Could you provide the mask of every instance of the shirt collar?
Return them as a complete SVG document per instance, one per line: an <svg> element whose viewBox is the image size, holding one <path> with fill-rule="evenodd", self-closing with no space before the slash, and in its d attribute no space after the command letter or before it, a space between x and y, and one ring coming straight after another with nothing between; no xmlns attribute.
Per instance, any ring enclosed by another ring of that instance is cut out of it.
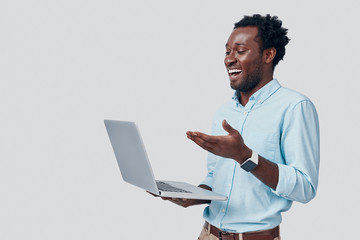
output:
<svg viewBox="0 0 360 240"><path fill-rule="evenodd" d="M281 86L277 79L274 79L272 80L252 95L251 96L249 100L250 101L257 103L261 103L261 104L267 99L281 87ZM236 91L235 92L232 98L238 106L239 104L241 105L239 101L240 96L240 92Z"/></svg>

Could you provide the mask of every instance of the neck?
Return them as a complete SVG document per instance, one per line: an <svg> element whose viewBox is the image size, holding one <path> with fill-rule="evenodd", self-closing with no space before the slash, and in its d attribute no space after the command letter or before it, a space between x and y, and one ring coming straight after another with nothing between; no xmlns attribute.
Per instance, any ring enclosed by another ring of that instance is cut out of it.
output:
<svg viewBox="0 0 360 240"><path fill-rule="evenodd" d="M273 75L272 74L266 77L263 77L261 81L260 81L258 85L257 85L252 89L246 92L240 92L240 96L239 100L242 105L245 106L248 102L250 97L256 92L268 83L273 79Z"/></svg>

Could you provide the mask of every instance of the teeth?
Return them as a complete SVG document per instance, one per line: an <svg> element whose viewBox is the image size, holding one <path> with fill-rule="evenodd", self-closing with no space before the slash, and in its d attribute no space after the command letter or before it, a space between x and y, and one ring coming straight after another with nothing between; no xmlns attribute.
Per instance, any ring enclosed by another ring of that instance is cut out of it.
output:
<svg viewBox="0 0 360 240"><path fill-rule="evenodd" d="M230 74L235 73L239 73L243 71L239 69L229 69L228 72Z"/></svg>

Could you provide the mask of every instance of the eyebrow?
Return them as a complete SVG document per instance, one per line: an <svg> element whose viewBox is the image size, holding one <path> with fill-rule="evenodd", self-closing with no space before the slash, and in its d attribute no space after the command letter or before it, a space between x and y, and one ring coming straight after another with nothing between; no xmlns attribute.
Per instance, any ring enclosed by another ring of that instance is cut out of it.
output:
<svg viewBox="0 0 360 240"><path fill-rule="evenodd" d="M245 46L245 44L243 43L235 43L235 45L240 46ZM228 47L229 46L227 42L225 45L225 47Z"/></svg>

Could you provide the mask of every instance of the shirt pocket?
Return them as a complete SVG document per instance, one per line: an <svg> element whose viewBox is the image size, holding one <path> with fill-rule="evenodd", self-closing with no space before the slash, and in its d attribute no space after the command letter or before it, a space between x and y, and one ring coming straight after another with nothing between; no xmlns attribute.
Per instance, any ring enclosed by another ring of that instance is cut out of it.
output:
<svg viewBox="0 0 360 240"><path fill-rule="evenodd" d="M251 133L251 136L245 139L245 143L247 146L266 159L274 162L275 160L275 154L277 149L279 145L279 134L275 133L267 132L269 133L263 132L258 132L256 131Z"/></svg>

